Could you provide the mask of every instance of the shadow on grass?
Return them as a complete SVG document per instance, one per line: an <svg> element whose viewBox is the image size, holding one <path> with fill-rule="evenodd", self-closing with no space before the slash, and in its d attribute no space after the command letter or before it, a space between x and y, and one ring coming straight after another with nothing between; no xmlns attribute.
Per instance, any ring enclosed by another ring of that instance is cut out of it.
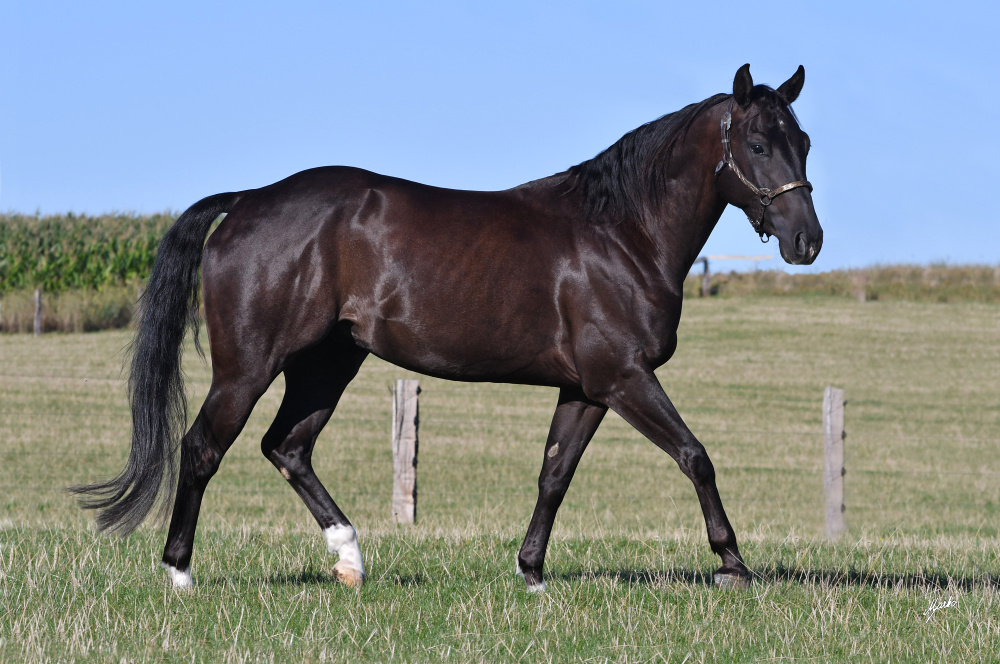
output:
<svg viewBox="0 0 1000 664"><path fill-rule="evenodd" d="M268 583L275 585L294 585L298 586L340 584L331 573L319 572L312 570L303 570L296 573L289 572L274 574L268 579ZM390 574L375 578L369 576L365 583L389 584L401 587L412 587L425 584L428 578L421 574Z"/></svg>
<svg viewBox="0 0 1000 664"><path fill-rule="evenodd" d="M544 575L548 578L571 582L582 582L602 580L612 580L622 583L634 585L651 586L678 584L697 586L712 585L712 575L703 572L686 569L676 569L672 570L602 570L558 573Z"/></svg>
<svg viewBox="0 0 1000 664"><path fill-rule="evenodd" d="M775 585L790 584L841 587L968 591L991 588L1000 590L1000 575L988 573L967 575L952 575L933 573L881 573L855 569L837 570L790 567L781 564L753 570L754 585ZM713 573L681 567L667 570L637 569L607 569L568 571L545 574L546 578L571 583L583 583L608 580L628 585L654 587L680 585L708 587L713 585ZM266 577L249 576L217 576L198 581L207 586L220 586L237 583L264 583L274 586L317 586L340 585L333 574L325 571L308 568L297 571L278 572ZM386 570L382 574L368 577L367 583L383 586L410 587L423 586L431 581L423 574L400 574Z"/></svg>
<svg viewBox="0 0 1000 664"><path fill-rule="evenodd" d="M219 587L228 585L247 584L257 584L261 583L272 586L296 586L300 587L313 586L343 585L330 573L308 569L295 572L291 571L272 574L268 577L244 576L217 576L196 580L197 586L210 587ZM366 583L374 583L380 585L388 584L400 587L415 587L427 583L427 578L421 574L387 574L378 578L368 577Z"/></svg>
<svg viewBox="0 0 1000 664"><path fill-rule="evenodd" d="M968 591L979 589L1000 587L1000 576L994 574L952 575L929 573L891 574L852 569L844 570L814 570L788 567L779 565L762 572L760 580L772 583L781 583L786 582L816 585L847 586L883 588L898 588L928 590L949 589Z"/></svg>
<svg viewBox="0 0 1000 664"><path fill-rule="evenodd" d="M754 571L753 584L780 584L787 583L849 587L894 588L929 590L945 590L949 589L966 591L988 588L1000 588L1000 575L990 574L953 576L942 574L886 574L857 570L816 570L780 566ZM712 586L712 573L681 568L670 570L607 570L568 572L549 575L550 578L571 582L583 582L599 580L612 580L626 584L644 586L659 586L677 584L696 586Z"/></svg>

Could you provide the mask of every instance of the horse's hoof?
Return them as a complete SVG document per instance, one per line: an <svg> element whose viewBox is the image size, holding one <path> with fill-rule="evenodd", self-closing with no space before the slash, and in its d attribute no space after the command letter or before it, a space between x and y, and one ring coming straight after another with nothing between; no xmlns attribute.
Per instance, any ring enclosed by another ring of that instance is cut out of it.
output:
<svg viewBox="0 0 1000 664"><path fill-rule="evenodd" d="M333 566L334 577L338 581L351 588L359 588L364 584L365 576L363 572L352 567L338 563Z"/></svg>
<svg viewBox="0 0 1000 664"><path fill-rule="evenodd" d="M727 589L744 590L749 588L751 580L749 576L735 573L725 572L716 572L713 577L714 585L721 589Z"/></svg>

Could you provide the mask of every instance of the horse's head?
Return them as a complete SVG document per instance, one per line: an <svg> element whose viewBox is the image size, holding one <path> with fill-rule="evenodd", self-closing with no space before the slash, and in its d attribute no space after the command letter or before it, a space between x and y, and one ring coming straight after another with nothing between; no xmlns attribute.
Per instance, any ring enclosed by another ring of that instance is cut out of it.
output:
<svg viewBox="0 0 1000 664"><path fill-rule="evenodd" d="M778 236L781 256L789 264L811 264L822 247L823 232L816 215L811 196L812 187L806 179L805 164L810 145L809 137L800 127L790 105L798 96L804 82L804 69L801 65L794 75L776 89L754 84L747 63L737 73L734 81L733 100L723 117L721 129L724 157L715 170L719 191L726 202L742 209L760 235Z"/></svg>

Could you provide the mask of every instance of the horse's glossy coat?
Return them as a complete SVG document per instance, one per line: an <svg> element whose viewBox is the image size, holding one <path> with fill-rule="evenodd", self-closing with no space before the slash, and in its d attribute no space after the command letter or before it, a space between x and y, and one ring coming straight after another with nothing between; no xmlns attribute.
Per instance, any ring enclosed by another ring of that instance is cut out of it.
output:
<svg viewBox="0 0 1000 664"><path fill-rule="evenodd" d="M705 450L683 422L652 372L674 353L684 279L727 203L759 216L759 201L729 169L714 172L722 154L720 118L732 112L732 154L748 177L762 187L804 179L808 141L788 107L802 87L802 68L777 90L753 85L747 65L736 74L733 95L718 95L635 130L596 158L559 174L498 193L440 189L347 167L314 168L262 189L209 197L186 211L164 239L148 289L130 377L134 427L130 464L115 481L77 489L98 496L87 505L102 508L99 525L128 532L142 521L155 504L163 481L172 488L173 445L184 411L178 351L200 264L214 375L209 395L181 444L181 460L164 563L176 570L188 570L201 500L207 484L262 393L281 371L287 390L276 418L262 441L262 451L301 496L325 532L348 532L349 522L317 479L310 462L314 441L368 353L424 374L459 380L527 383L560 388L558 403L542 459L538 499L517 564L529 588L541 588L544 553L554 518L583 452L609 407L671 456L693 483L703 508L711 547L722 559L721 578L745 579L748 574L716 489L714 469ZM823 239L808 189L800 188L775 199L763 217L763 230L779 238L782 256L790 263L813 262ZM201 243L219 213L228 213L203 249ZM361 575L363 564L340 561Z"/></svg>

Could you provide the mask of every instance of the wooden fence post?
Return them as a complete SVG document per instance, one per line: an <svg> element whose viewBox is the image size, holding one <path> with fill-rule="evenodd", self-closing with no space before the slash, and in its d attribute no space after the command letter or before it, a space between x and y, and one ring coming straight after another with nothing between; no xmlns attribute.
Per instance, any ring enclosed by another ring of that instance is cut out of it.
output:
<svg viewBox="0 0 1000 664"><path fill-rule="evenodd" d="M35 306L34 319L34 336L39 337L42 331L42 309L41 290L37 288L34 293L34 302Z"/></svg>
<svg viewBox="0 0 1000 664"><path fill-rule="evenodd" d="M867 300L867 281L868 281L866 272L862 270L856 270L852 277L856 297L859 303L865 303Z"/></svg>
<svg viewBox="0 0 1000 664"><path fill-rule="evenodd" d="M825 528L826 537L835 538L847 530L844 499L844 439L846 435L844 428L844 390L829 386L825 389L823 405L824 455Z"/></svg>
<svg viewBox="0 0 1000 664"><path fill-rule="evenodd" d="M710 280L710 275L709 260L707 256L703 256L696 259L695 264L699 262L703 262L703 271L701 283L701 290L700 297L708 297L711 295Z"/></svg>
<svg viewBox="0 0 1000 664"><path fill-rule="evenodd" d="M416 515L417 489L416 473L418 442L418 395L420 391L418 380L397 380L393 390L393 418L392 441L394 478L392 500L392 516L395 523L414 523Z"/></svg>

